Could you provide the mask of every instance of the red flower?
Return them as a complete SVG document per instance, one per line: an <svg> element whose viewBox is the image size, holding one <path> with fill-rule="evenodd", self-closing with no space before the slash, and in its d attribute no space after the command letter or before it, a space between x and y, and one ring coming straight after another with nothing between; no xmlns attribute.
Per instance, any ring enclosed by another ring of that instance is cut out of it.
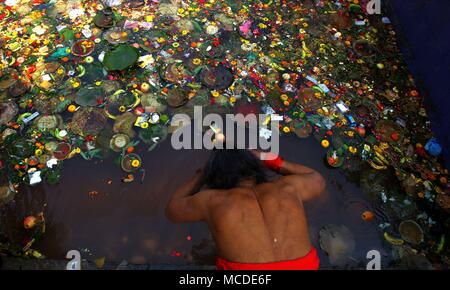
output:
<svg viewBox="0 0 450 290"><path fill-rule="evenodd" d="M219 38L214 38L212 44L216 47L220 45L220 41Z"/></svg>

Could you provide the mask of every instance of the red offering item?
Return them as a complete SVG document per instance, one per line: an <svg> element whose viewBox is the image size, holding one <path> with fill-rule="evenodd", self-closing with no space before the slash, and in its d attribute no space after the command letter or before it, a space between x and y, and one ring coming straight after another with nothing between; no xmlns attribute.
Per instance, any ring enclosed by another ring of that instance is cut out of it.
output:
<svg viewBox="0 0 450 290"><path fill-rule="evenodd" d="M282 157L278 156L268 155L268 159L266 160L264 160L264 164L269 168L277 172L279 172L280 171L283 164L284 160Z"/></svg>

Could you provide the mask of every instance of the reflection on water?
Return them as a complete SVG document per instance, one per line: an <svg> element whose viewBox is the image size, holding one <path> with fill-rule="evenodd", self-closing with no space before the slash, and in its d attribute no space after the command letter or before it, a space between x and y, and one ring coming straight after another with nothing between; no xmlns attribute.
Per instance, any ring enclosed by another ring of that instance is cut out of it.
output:
<svg viewBox="0 0 450 290"><path fill-rule="evenodd" d="M15 213L24 213L31 214L43 209L38 207L46 203L45 212L47 220L47 231L42 240L36 244L36 248L50 258L62 260L69 249L80 249L84 258L92 260L103 256L110 261L126 260L130 263L164 263L185 264L189 263L212 264L214 260L214 247L206 226L202 223L188 224L173 224L164 217L164 209L171 193L177 186L192 176L193 172L202 166L210 153L204 150L193 150L175 151L171 147L168 139L152 152L138 152L143 156L146 173L142 183L139 175L133 183L124 183L120 180L126 174L115 166L112 159L87 162L77 157L66 163L61 183L53 186L43 185L22 190L21 198L17 200L10 211L10 217ZM328 182L327 192L316 201L308 203L306 207L313 244L318 248L323 267L330 267L327 255L319 248L318 235L320 229L329 224L344 224L354 236L356 246L354 252L347 258L347 266L360 266L365 264L367 251L374 249L379 250L385 256L380 232L377 227L377 221L366 222L361 219L362 211L374 209L359 187L345 178L340 171L327 168L323 161L323 149L318 148L315 139L300 139L294 136L281 138L281 155L287 159L313 167L322 173ZM21 221L22 216L16 216L11 222ZM382 260L386 265L387 258Z"/></svg>

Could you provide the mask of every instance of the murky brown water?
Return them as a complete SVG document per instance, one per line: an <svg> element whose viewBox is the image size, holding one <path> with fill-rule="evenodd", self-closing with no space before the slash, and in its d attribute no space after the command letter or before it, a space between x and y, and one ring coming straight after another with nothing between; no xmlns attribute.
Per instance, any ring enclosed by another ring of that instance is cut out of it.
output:
<svg viewBox="0 0 450 290"><path fill-rule="evenodd" d="M15 204L10 206L11 222L18 223L14 213L33 213L46 201L47 232L42 240L35 244L36 248L44 253L48 258L62 259L68 250L75 249L82 250L82 258L93 259L105 256L107 260L114 261L126 260L130 263L171 263L178 264L195 263L208 264L213 262L212 258L214 254L213 245L206 226L201 223L177 225L167 220L164 215L164 208L171 194L175 188L190 177L196 169L202 167L209 154L207 150L191 150L175 151L170 145L170 140L166 140L151 152L139 152L144 160L143 164L146 172L144 182L140 182L141 175L137 173L135 182L127 184L120 182L125 173L109 159L101 161L89 162L77 157L66 162L63 171L63 177L60 184L52 186L42 184L36 187L25 188L17 198ZM371 208L364 195L356 185L346 180L340 171L327 168L323 162L324 152L314 138L300 139L294 136L281 137L281 155L287 159L313 167L322 173L328 182L327 192L318 200L308 203L306 207L313 243L318 249L318 233L321 227L331 223L346 225L352 232L356 241L356 250L348 262L351 266L366 261L365 254L372 249L378 249L384 254L382 239L376 224L365 222L361 219L361 212ZM319 249L323 267L328 267L329 263L325 253Z"/></svg>

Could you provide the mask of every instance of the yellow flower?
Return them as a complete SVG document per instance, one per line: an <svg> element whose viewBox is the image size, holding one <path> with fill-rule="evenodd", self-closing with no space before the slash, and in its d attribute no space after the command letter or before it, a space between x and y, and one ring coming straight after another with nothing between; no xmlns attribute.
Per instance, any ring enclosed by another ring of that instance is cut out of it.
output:
<svg viewBox="0 0 450 290"><path fill-rule="evenodd" d="M181 32L184 37L186 35L190 32L188 30L184 30Z"/></svg>
<svg viewBox="0 0 450 290"><path fill-rule="evenodd" d="M175 48L178 48L179 47L179 43L177 42L175 42L171 45Z"/></svg>
<svg viewBox="0 0 450 290"><path fill-rule="evenodd" d="M282 101L287 101L288 97L288 95L284 94L283 93L280 97Z"/></svg>
<svg viewBox="0 0 450 290"><path fill-rule="evenodd" d="M43 151L42 153L42 149L36 149L35 151L35 155L38 156L42 155Z"/></svg>
<svg viewBox="0 0 450 290"><path fill-rule="evenodd" d="M200 65L202 61L200 61L202 60L198 58L194 58L192 61L193 64L196 65Z"/></svg>
<svg viewBox="0 0 450 290"><path fill-rule="evenodd" d="M268 26L263 23L259 23L258 27L259 25L259 29L260 27L261 29L268 28L266 27Z"/></svg>
<svg viewBox="0 0 450 290"><path fill-rule="evenodd" d="M236 98L234 97L230 97L229 101L230 99L230 103L235 103L236 102Z"/></svg>
<svg viewBox="0 0 450 290"><path fill-rule="evenodd" d="M353 147L354 146L349 146L348 151L349 149L349 153L350 152L353 154L357 153L357 148Z"/></svg>
<svg viewBox="0 0 450 290"><path fill-rule="evenodd" d="M286 100L286 101L283 102L284 106L289 106L290 104L290 102Z"/></svg>
<svg viewBox="0 0 450 290"><path fill-rule="evenodd" d="M98 86L99 86L103 83L101 81L97 81L94 83Z"/></svg>
<svg viewBox="0 0 450 290"><path fill-rule="evenodd" d="M220 96L220 93L216 91L212 91L211 94L214 98L216 98Z"/></svg>
<svg viewBox="0 0 450 290"><path fill-rule="evenodd" d="M65 97L64 96L60 96L59 99L60 101L64 101L65 99Z"/></svg>
<svg viewBox="0 0 450 290"><path fill-rule="evenodd" d="M140 161L136 159L131 162L132 167L135 167L136 168L140 166Z"/></svg>
<svg viewBox="0 0 450 290"><path fill-rule="evenodd" d="M70 112L72 113L75 112L76 108L76 106L72 104L70 105L69 105L67 109L69 113Z"/></svg>
<svg viewBox="0 0 450 290"><path fill-rule="evenodd" d="M126 111L126 107L122 105L122 106L119 107L119 111L121 112L125 112Z"/></svg>
<svg viewBox="0 0 450 290"><path fill-rule="evenodd" d="M78 147L75 148L75 153L80 153L81 151L82 150Z"/></svg>
<svg viewBox="0 0 450 290"><path fill-rule="evenodd" d="M354 135L354 131L348 131L347 134L349 137L353 137Z"/></svg>
<svg viewBox="0 0 450 290"><path fill-rule="evenodd" d="M57 71L57 75L58 74L60 75L64 73L64 70L61 68L60 67Z"/></svg>
<svg viewBox="0 0 450 290"><path fill-rule="evenodd" d="M74 82L72 86L74 87L72 88L76 88L80 86L80 83L78 82Z"/></svg>
<svg viewBox="0 0 450 290"><path fill-rule="evenodd" d="M145 129L148 128L149 124L148 122L144 122L141 124L141 128Z"/></svg>
<svg viewBox="0 0 450 290"><path fill-rule="evenodd" d="M327 148L328 148L330 144L329 145L329 141L324 139L324 140L321 141L321 143L322 147Z"/></svg>
<svg viewBox="0 0 450 290"><path fill-rule="evenodd" d="M283 128L283 132L285 133L289 133L290 132L290 128L286 126L284 127Z"/></svg>

